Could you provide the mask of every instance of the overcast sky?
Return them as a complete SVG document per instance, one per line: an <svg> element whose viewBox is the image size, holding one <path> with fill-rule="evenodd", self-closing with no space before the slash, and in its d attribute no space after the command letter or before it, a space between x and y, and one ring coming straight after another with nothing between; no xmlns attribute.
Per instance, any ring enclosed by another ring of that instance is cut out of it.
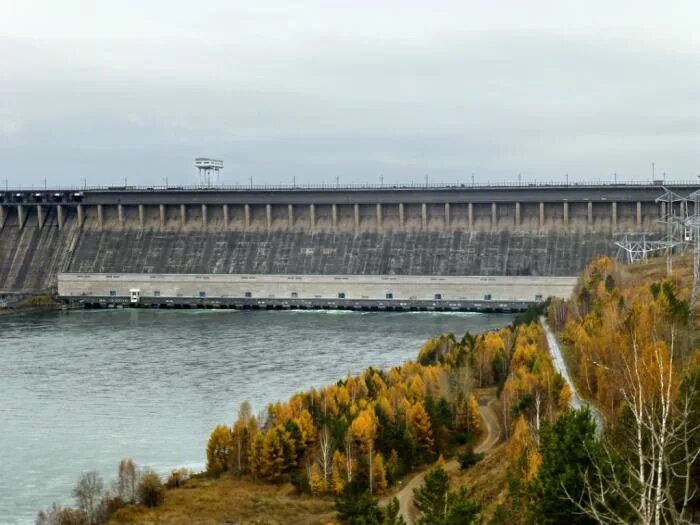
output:
<svg viewBox="0 0 700 525"><path fill-rule="evenodd" d="M12 185L83 184L119 183L126 175L128 184L196 183L195 155L224 159L223 183L247 183L313 183L388 182L447 182L505 180L563 180L568 171L571 180L618 178L651 179L651 165L675 179L697 179L700 167L700 1L676 1L440 1L193 0L0 0L0 181Z"/></svg>

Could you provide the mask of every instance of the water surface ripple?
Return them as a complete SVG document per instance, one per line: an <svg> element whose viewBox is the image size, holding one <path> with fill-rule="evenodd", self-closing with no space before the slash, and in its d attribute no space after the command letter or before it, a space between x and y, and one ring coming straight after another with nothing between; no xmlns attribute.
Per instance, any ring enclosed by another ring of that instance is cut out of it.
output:
<svg viewBox="0 0 700 525"><path fill-rule="evenodd" d="M297 391L326 384L370 366L386 368L415 357L425 338L444 332L481 331L509 323L513 317L507 314L377 313L289 311L241 311L97 310L0 317L0 444L2 471L0 478L0 524L32 524L37 511L55 502L71 504L71 488L80 472L95 469L107 480L114 480L119 459L131 455L138 464L164 472L177 466L202 467L208 433L217 422L232 423L241 400L250 399L255 411L261 411L268 402L285 398Z"/></svg>

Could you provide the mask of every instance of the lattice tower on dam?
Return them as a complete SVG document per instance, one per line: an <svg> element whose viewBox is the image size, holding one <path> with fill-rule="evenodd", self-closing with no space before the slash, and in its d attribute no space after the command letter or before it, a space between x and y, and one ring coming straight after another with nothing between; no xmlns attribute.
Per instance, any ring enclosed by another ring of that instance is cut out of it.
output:
<svg viewBox="0 0 700 525"><path fill-rule="evenodd" d="M251 276L315 276L379 278L498 277L573 277L595 256L615 254L614 235L621 232L664 233L665 203L655 201L663 189L655 184L604 184L600 185L436 186L425 187L213 188L120 188L17 190L0 191L0 294L43 293L57 289L58 274L105 275L130 275L131 287L140 276ZM188 291L180 284L169 293L198 296L198 286ZM680 194L695 191L698 185L669 185ZM277 288L275 292L293 295L298 292ZM218 287L214 293L227 297L227 290ZM89 288L86 295L103 293Z"/></svg>

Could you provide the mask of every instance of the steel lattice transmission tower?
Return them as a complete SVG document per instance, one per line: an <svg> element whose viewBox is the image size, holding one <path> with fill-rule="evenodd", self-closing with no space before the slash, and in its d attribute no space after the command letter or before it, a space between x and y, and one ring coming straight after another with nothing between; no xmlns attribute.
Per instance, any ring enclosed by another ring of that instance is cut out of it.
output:
<svg viewBox="0 0 700 525"><path fill-rule="evenodd" d="M686 241L693 242L693 283L690 301L690 311L694 313L698 292L698 288L700 281L700 189L686 196L683 202L685 209L686 218L684 220ZM692 214L690 209L692 204Z"/></svg>
<svg viewBox="0 0 700 525"><path fill-rule="evenodd" d="M669 252L674 246L665 240L651 240L646 237L654 234L647 232L626 232L621 234L621 237L614 242L618 249L617 260L621 259L623 254L626 263L630 264L640 261L646 261L653 252L663 251Z"/></svg>
<svg viewBox="0 0 700 525"><path fill-rule="evenodd" d="M686 198L664 187L664 193L656 199L656 203L662 203L663 207L663 216L661 220L666 226L665 230L665 234L667 265L667 277L672 276L672 257L674 249L677 245L683 248L685 242L689 241L689 233L686 225L687 213Z"/></svg>

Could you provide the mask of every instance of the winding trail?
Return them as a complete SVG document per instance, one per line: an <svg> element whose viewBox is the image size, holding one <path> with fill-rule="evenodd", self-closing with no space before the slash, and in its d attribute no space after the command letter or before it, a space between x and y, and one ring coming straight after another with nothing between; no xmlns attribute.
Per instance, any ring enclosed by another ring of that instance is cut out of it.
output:
<svg viewBox="0 0 700 525"><path fill-rule="evenodd" d="M485 453L498 443L501 437L501 433L497 416L492 407L496 399L491 399L485 404L480 404L485 400L481 399L479 407L487 432L485 438L474 448L474 452L479 453ZM425 476L428 470L426 469L416 475L407 482L395 495L399 502L400 512L404 519L407 525L413 525L415 521L417 512L413 502L413 491L422 485ZM457 459L452 459L444 464L444 468L448 473L458 470L459 464Z"/></svg>
<svg viewBox="0 0 700 525"><path fill-rule="evenodd" d="M570 403L573 408L578 409L586 405L590 409L596 424L597 430L600 434L604 425L602 416L595 406L581 398L569 374L561 349L555 336L551 330L545 317L541 315L540 322L544 329L552 360L555 368L568 384L572 395Z"/></svg>

